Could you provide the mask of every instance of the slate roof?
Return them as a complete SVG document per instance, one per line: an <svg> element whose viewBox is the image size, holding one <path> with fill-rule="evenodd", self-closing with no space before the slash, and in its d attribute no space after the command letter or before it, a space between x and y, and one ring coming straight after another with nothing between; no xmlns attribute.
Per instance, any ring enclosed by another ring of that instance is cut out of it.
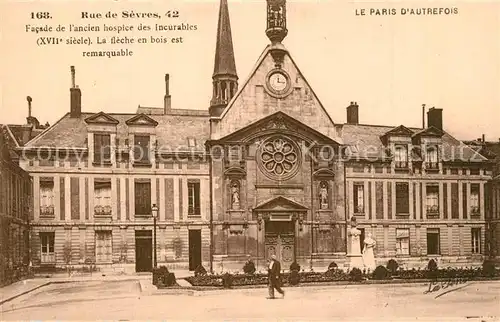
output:
<svg viewBox="0 0 500 322"><path fill-rule="evenodd" d="M210 137L209 116L183 115L148 115L158 123L155 130L159 150L170 151L190 151L191 149L188 145L188 139L195 139L196 146L194 150L200 152L204 151L204 144ZM389 160L387 149L382 140L385 134L400 127L357 124L337 124L335 131L338 137L332 139L340 138L343 144L349 146L351 154L362 159L373 158ZM82 113L79 118L71 118L69 112L41 135L26 144L28 148L52 147L65 148L87 148L87 126L85 119L98 113ZM442 139L442 156L445 161L482 162L489 160L480 154L471 147L444 132ZM139 115L132 113L118 114L114 113L107 114L117 120L117 136L120 145L124 145L124 140L128 138L128 127L125 122ZM423 160L418 153L411 153L412 160L416 161ZM415 134L422 132L422 128L407 128Z"/></svg>
<svg viewBox="0 0 500 322"><path fill-rule="evenodd" d="M30 140L34 138L44 131L43 129L35 128L31 125L27 124L23 125L13 124L9 124L1 125L0 123L0 127L3 126L5 130L3 130L8 137L7 141L11 144L13 144L12 148L22 146Z"/></svg>
<svg viewBox="0 0 500 322"><path fill-rule="evenodd" d="M338 134L342 137L344 144L352 147L350 150L354 155L360 158L372 158L383 157L387 158L386 147L382 142L381 137L388 132L398 127L395 126L365 125L361 124L344 124L340 125L336 125ZM482 162L487 161L487 158L475 152L471 147L456 139L449 134L445 132L442 138L442 156L444 160L449 161ZM423 130L420 128L407 128L416 134ZM412 160L421 160L421 156L413 152Z"/></svg>
<svg viewBox="0 0 500 322"><path fill-rule="evenodd" d="M188 138L194 138L196 141L196 150L203 151L205 142L209 137L209 121L208 117L170 115L149 115L149 117L155 120L158 124L155 129L156 137L159 148L167 151L176 149L176 151L186 151L190 150L188 146ZM87 148L87 126L85 119L97 113L82 113L80 117L76 118L71 118L69 112L41 135L28 143L27 148L57 147L62 148ZM132 113L121 114L113 113L108 113L107 114L120 122L116 125L117 135L120 145L124 145L124 140L128 138L128 127L125 122L130 119L139 115Z"/></svg>

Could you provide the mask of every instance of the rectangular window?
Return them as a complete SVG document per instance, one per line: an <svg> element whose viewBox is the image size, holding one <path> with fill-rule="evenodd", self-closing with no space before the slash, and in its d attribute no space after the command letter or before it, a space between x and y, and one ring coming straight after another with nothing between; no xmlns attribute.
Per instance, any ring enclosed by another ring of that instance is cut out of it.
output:
<svg viewBox="0 0 500 322"><path fill-rule="evenodd" d="M439 228L428 228L427 231L427 254L432 255L439 255L440 253L440 233Z"/></svg>
<svg viewBox="0 0 500 322"><path fill-rule="evenodd" d="M54 182L53 178L40 178L40 217L54 217Z"/></svg>
<svg viewBox="0 0 500 322"><path fill-rule="evenodd" d="M200 183L198 182L188 182L188 215L191 216L200 216Z"/></svg>
<svg viewBox="0 0 500 322"><path fill-rule="evenodd" d="M191 147L196 147L196 140L193 138L189 138L187 139L188 141L188 147L193 148Z"/></svg>
<svg viewBox="0 0 500 322"><path fill-rule="evenodd" d="M398 168L407 168L408 166L408 149L406 145L396 145L395 148L394 155L395 167Z"/></svg>
<svg viewBox="0 0 500 322"><path fill-rule="evenodd" d="M479 190L480 190L479 184L471 184L470 201L470 211L472 215L479 215L480 213L480 194Z"/></svg>
<svg viewBox="0 0 500 322"><path fill-rule="evenodd" d="M229 161L241 161L242 159L241 154L241 150L240 146L230 146L228 150L228 157Z"/></svg>
<svg viewBox="0 0 500 322"><path fill-rule="evenodd" d="M97 180L97 178L94 182L94 214L97 216L110 216L112 211L111 202L111 180Z"/></svg>
<svg viewBox="0 0 500 322"><path fill-rule="evenodd" d="M53 232L41 232L39 236L40 237L41 247L41 262L44 263L55 263L55 256L54 247L55 233Z"/></svg>
<svg viewBox="0 0 500 322"><path fill-rule="evenodd" d="M396 230L396 254L399 255L409 255L410 253L410 240L409 229L405 228L399 228L397 229Z"/></svg>
<svg viewBox="0 0 500 322"><path fill-rule="evenodd" d="M425 157L425 161L426 169L431 170L437 170L439 169L438 158L438 147L436 146L431 146L426 149Z"/></svg>
<svg viewBox="0 0 500 322"><path fill-rule="evenodd" d="M96 251L95 249L96 255L96 263L112 263L112 231L96 231L96 239L95 243Z"/></svg>
<svg viewBox="0 0 500 322"><path fill-rule="evenodd" d="M409 184L407 183L396 183L396 214L409 214Z"/></svg>
<svg viewBox="0 0 500 322"><path fill-rule="evenodd" d="M472 253L475 254L481 254L481 228L472 228L471 231Z"/></svg>
<svg viewBox="0 0 500 322"><path fill-rule="evenodd" d="M110 134L94 134L94 162L97 163L110 163L111 161L111 143Z"/></svg>
<svg viewBox="0 0 500 322"><path fill-rule="evenodd" d="M134 138L134 161L138 163L150 163L150 154L149 156L150 150L150 136L148 135L135 135Z"/></svg>
<svg viewBox="0 0 500 322"><path fill-rule="evenodd" d="M439 215L439 186L437 185L427 185L426 188L426 212L428 216L434 216Z"/></svg>
<svg viewBox="0 0 500 322"><path fill-rule="evenodd" d="M354 209L354 213L358 213L360 214L364 213L364 185L360 183L356 183L355 185L354 183L353 197Z"/></svg>
<svg viewBox="0 0 500 322"><path fill-rule="evenodd" d="M134 183L135 191L135 216L151 216L151 185L149 181L137 181Z"/></svg>
<svg viewBox="0 0 500 322"><path fill-rule="evenodd" d="M480 169L474 168L475 169L470 169L470 175L480 175Z"/></svg>

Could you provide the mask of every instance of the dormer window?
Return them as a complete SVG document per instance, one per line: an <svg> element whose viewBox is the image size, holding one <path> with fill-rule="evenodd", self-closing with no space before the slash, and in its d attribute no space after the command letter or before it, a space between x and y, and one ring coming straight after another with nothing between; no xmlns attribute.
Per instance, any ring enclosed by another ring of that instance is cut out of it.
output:
<svg viewBox="0 0 500 322"><path fill-rule="evenodd" d="M193 148L196 147L196 140L193 138L188 138L188 146L189 148Z"/></svg>
<svg viewBox="0 0 500 322"><path fill-rule="evenodd" d="M408 150L407 145L395 145L394 157L395 167L396 168L407 168L408 166Z"/></svg>
<svg viewBox="0 0 500 322"><path fill-rule="evenodd" d="M426 169L435 170L439 169L438 156L438 146L430 146L426 148L425 159Z"/></svg>

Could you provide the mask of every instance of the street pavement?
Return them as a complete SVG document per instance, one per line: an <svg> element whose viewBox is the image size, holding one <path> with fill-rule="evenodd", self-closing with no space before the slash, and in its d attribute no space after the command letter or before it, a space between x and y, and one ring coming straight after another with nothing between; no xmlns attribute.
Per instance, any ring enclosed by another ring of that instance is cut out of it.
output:
<svg viewBox="0 0 500 322"><path fill-rule="evenodd" d="M267 289L263 288L192 292L172 291L167 294L159 292L152 294L141 292L141 281L122 280L77 282L48 285L6 303L0 307L0 320L140 320L233 320L318 320L329 321L342 319L351 321L356 320L390 320L408 318L431 321L461 318L468 321L498 321L492 317L500 317L500 282L471 282L447 289L448 293L441 292L423 293L430 288L425 284L327 286L285 287L286 294L285 299L266 300Z"/></svg>

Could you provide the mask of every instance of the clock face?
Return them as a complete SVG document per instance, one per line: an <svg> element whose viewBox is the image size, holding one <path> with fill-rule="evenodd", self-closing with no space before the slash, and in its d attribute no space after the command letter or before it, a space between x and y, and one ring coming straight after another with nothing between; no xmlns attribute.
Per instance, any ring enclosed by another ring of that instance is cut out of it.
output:
<svg viewBox="0 0 500 322"><path fill-rule="evenodd" d="M284 74L279 72L274 72L269 78L269 84L273 90L280 92L286 89L288 85L288 79Z"/></svg>

